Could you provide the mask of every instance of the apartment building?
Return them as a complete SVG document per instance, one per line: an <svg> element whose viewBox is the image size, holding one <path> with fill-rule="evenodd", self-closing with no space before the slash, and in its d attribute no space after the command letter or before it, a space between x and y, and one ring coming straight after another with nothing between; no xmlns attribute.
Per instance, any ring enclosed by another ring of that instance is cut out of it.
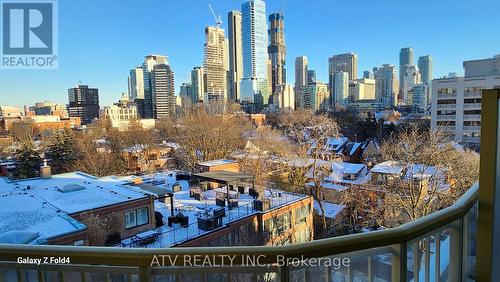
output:
<svg viewBox="0 0 500 282"><path fill-rule="evenodd" d="M500 88L500 55L496 55L495 57L486 59L467 61L463 63L465 73L464 77L452 76L446 78L434 79L432 83L431 126L432 129L440 128L450 134L455 142L475 145L479 145L480 136L482 91L484 89L489 89Z"/></svg>

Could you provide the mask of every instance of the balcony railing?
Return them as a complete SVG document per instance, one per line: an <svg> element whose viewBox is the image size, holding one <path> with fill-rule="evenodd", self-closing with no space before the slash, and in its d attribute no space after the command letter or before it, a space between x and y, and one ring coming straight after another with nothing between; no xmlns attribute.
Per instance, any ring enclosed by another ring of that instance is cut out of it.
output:
<svg viewBox="0 0 500 282"><path fill-rule="evenodd" d="M187 281L416 281L466 281L475 279L475 271L478 194L479 185L476 184L451 206L396 228L332 238L285 246L172 248L156 249L55 246L0 245L0 281ZM42 258L41 265L19 263L18 258ZM60 263L56 264L54 260L60 258L67 258ZM45 257L49 263L44 263Z"/></svg>

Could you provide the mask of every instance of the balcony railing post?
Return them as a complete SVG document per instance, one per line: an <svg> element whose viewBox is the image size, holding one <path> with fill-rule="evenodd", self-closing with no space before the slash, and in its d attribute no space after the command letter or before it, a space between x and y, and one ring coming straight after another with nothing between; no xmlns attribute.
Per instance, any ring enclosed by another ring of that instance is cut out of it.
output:
<svg viewBox="0 0 500 282"><path fill-rule="evenodd" d="M280 281L283 282L288 282L290 281L289 270L288 266L285 264L281 266L280 267ZM305 271L307 272L307 268Z"/></svg>
<svg viewBox="0 0 500 282"><path fill-rule="evenodd" d="M500 236L495 234L500 234L500 175L498 172L499 168L500 154L499 126L500 110L500 90L482 90L481 123L481 150L480 171L480 180L481 186L479 195L478 240L476 276L477 281L493 281L494 278L500 277L500 240Z"/></svg>
<svg viewBox="0 0 500 282"><path fill-rule="evenodd" d="M152 282L151 266L146 266L142 265L140 266L139 267L139 281L142 282Z"/></svg>
<svg viewBox="0 0 500 282"><path fill-rule="evenodd" d="M403 256L401 244L400 244L390 247L392 248L391 263L391 281L402 281L401 278L401 260Z"/></svg>
<svg viewBox="0 0 500 282"><path fill-rule="evenodd" d="M400 245L399 267L399 279L395 279L392 281L398 281L404 282L402 281L407 281L408 273L407 265L408 255L408 243L403 241Z"/></svg>

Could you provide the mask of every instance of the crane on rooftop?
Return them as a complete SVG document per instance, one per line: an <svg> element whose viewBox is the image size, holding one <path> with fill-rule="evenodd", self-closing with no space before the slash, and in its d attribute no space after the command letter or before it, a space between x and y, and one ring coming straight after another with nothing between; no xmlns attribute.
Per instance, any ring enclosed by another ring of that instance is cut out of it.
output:
<svg viewBox="0 0 500 282"><path fill-rule="evenodd" d="M215 13L213 8L211 4L209 3L208 5L216 23L216 27L219 28L221 27L222 23L221 16L216 16L216 13Z"/></svg>

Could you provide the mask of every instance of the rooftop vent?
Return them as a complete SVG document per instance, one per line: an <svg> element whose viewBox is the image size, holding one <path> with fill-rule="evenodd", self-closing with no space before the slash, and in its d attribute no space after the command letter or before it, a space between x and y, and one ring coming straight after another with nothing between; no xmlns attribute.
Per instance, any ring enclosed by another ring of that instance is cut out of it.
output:
<svg viewBox="0 0 500 282"><path fill-rule="evenodd" d="M67 184L62 187L63 188L58 188L58 192L59 191L63 193L73 192L78 191L85 189L85 187L78 184L72 183L71 184Z"/></svg>

